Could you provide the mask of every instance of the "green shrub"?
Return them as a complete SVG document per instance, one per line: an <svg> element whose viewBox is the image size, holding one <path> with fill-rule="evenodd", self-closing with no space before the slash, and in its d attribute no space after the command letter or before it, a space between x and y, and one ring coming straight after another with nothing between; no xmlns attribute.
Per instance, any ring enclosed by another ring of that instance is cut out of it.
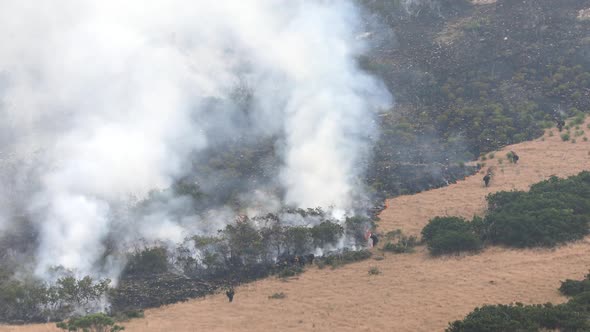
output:
<svg viewBox="0 0 590 332"><path fill-rule="evenodd" d="M57 323L56 326L61 329L68 331L100 332L104 332L108 331L113 332L120 331L124 330L124 327L115 324L114 319L102 313L98 313L76 318L71 318L70 321Z"/></svg>
<svg viewBox="0 0 590 332"><path fill-rule="evenodd" d="M369 275L377 275L381 274L381 270L380 272L379 268L375 267L371 267L368 272Z"/></svg>
<svg viewBox="0 0 590 332"><path fill-rule="evenodd" d="M587 226L588 221L586 217L574 215L573 211L551 207L535 210L530 210L518 212L509 211L509 210L491 213L484 220L488 227L485 237L493 243L519 247L553 246L560 243L580 239L588 233Z"/></svg>
<svg viewBox="0 0 590 332"><path fill-rule="evenodd" d="M472 232L448 231L436 236L431 240L427 242L428 249L432 255L441 255L455 253L474 251L480 250L482 247L482 243L480 238Z"/></svg>
<svg viewBox="0 0 590 332"><path fill-rule="evenodd" d="M469 313L462 321L456 321L450 324L446 331L449 332L493 332L516 331L528 331L535 332L539 330L540 326L533 319L524 306L518 304L516 305L487 305L480 308L476 308L473 312Z"/></svg>
<svg viewBox="0 0 590 332"><path fill-rule="evenodd" d="M473 226L463 218L455 217L434 217L422 231L422 240L426 243L429 250L432 255L439 255L464 252L469 251L476 251L482 248L482 243L479 237L475 232Z"/></svg>
<svg viewBox="0 0 590 332"><path fill-rule="evenodd" d="M583 172L578 175L565 179L559 179L554 177L531 186L530 192L499 192L488 196L488 213L478 225L477 231L483 239L495 244L501 244L518 247L553 246L557 244L583 238L588 232L588 223L590 219L590 172Z"/></svg>
<svg viewBox="0 0 590 332"><path fill-rule="evenodd" d="M281 292L277 293L275 293L268 297L270 299L285 299L287 297L285 293Z"/></svg>
<svg viewBox="0 0 590 332"><path fill-rule="evenodd" d="M577 280L566 279L565 281L562 281L559 290L563 295L570 296L574 296L580 294L584 292L590 292L590 274L586 274L585 279L579 281Z"/></svg>
<svg viewBox="0 0 590 332"><path fill-rule="evenodd" d="M511 151L507 153L506 156L508 161L512 163L514 163L514 155L512 151Z"/></svg>
<svg viewBox="0 0 590 332"><path fill-rule="evenodd" d="M570 133L569 132L561 134L561 136L560 136L563 141L569 141L570 139Z"/></svg>
<svg viewBox="0 0 590 332"><path fill-rule="evenodd" d="M448 231L467 232L471 231L471 227L469 223L464 219L460 217L435 217L429 221L429 223L425 226L421 232L422 238L423 241L428 242L432 240L435 236Z"/></svg>

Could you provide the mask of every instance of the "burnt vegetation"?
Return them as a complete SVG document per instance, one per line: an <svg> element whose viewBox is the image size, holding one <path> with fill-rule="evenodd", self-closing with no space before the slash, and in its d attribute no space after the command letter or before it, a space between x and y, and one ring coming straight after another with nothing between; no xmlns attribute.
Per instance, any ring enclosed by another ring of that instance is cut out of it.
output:
<svg viewBox="0 0 590 332"><path fill-rule="evenodd" d="M288 278L303 272L305 268L315 263L321 268L328 266L334 268L368 258L372 255L368 250L338 250L340 240L352 245L360 241L365 242L364 233L366 229L375 226L370 218L356 217L348 218L342 227L328 216L320 208L306 210L298 209L285 210L283 215L270 214L252 219L244 218L228 225L215 236L192 236L177 247L151 246L127 254L127 262L116 288L111 288L110 279L94 280L89 277L78 279L72 276L59 278L51 285L33 277L24 279L16 277L11 270L0 270L0 321L12 323L57 321L89 312L105 311L113 315L119 315L145 308L154 307L212 294L222 289L269 276ZM295 217L312 217L307 220L315 224L300 226L286 225L283 220ZM317 249L324 250L322 255L315 255ZM78 324L76 320L70 320L71 324ZM58 270L63 275L69 271ZM110 303L106 307L100 303Z"/></svg>
<svg viewBox="0 0 590 332"><path fill-rule="evenodd" d="M374 30L376 50L362 59L363 66L383 79L396 97L396 108L382 114L380 120L381 131L368 181L377 190L392 195L419 191L453 182L462 178L460 163L501 147L538 137L546 128L565 118L590 111L590 34L590 23L578 18L579 11L589 5L583 0L550 1L499 0L489 5L474 5L468 0L402 1L359 0L372 15L372 19L384 22L384 27ZM388 33L395 35L395 43L388 43L389 39L379 35Z"/></svg>

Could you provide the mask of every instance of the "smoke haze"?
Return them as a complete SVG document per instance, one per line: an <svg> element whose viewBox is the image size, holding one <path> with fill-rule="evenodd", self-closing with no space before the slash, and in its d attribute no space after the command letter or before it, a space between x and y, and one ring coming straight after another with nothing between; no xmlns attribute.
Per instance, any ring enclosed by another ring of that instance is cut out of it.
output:
<svg viewBox="0 0 590 332"><path fill-rule="evenodd" d="M183 1L88 1L58 0L50 2L26 1L0 1L0 114L3 199L0 203L0 232L6 233L16 227L14 215L26 214L37 232L36 273L42 276L53 265L77 270L80 274L98 273L97 262L104 258L107 238L114 237L128 243L141 239L178 242L189 232L212 233L232 218L232 211L221 206L203 213L171 213L185 208L187 199L170 195L142 210L141 215L124 212L152 191L169 187L180 178L198 175L207 150L246 136L272 140L279 160L276 183L265 183L251 193L251 199L268 203L271 209L285 204L297 207L333 207L344 211L352 209L354 197L361 194L359 182L376 136L373 115L379 108L388 107L392 100L381 83L359 70L355 58L365 51L362 39L355 37L363 31L359 10L349 1ZM211 196L222 184L210 177L200 187Z"/></svg>

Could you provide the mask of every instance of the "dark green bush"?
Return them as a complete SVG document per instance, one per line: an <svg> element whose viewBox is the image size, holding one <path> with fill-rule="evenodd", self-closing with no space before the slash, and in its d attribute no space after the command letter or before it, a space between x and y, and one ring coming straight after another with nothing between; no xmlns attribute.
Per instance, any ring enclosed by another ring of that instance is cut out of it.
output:
<svg viewBox="0 0 590 332"><path fill-rule="evenodd" d="M489 332L522 331L558 330L563 331L590 331L590 291L580 291L580 284L576 284L574 280L566 280L559 289L563 292L576 293L567 303L556 305L549 303L542 305L525 305L518 303L511 305L487 305L476 309L467 315L464 319L450 323L447 332ZM582 283L588 280L588 276L583 280L578 282ZM568 290L563 290L565 284Z"/></svg>
<svg viewBox="0 0 590 332"><path fill-rule="evenodd" d="M456 321L450 324L446 331L449 332L493 332L516 331L524 331L537 332L540 327L531 316L527 307L518 304L516 305L487 305L480 308L476 308L473 312L469 313L462 321Z"/></svg>
<svg viewBox="0 0 590 332"><path fill-rule="evenodd" d="M566 279L565 281L562 281L559 290L561 293L567 296L574 296L580 294L584 292L590 292L590 273L584 279L579 281L577 280Z"/></svg>
<svg viewBox="0 0 590 332"><path fill-rule="evenodd" d="M436 217L431 219L427 225L423 229L421 233L422 235L422 240L428 243L430 241L436 236L440 235L442 233L450 231L455 231L463 233L471 231L471 227L469 223L465 219L458 217Z"/></svg>
<svg viewBox="0 0 590 332"><path fill-rule="evenodd" d="M473 226L469 222L462 218L456 217L434 217L422 231L422 237L432 255L439 255L471 251L476 251L482 248L482 243L479 237L475 232Z"/></svg>
<svg viewBox="0 0 590 332"><path fill-rule="evenodd" d="M535 332L545 329L567 331L588 331L590 325L588 322L590 315L582 309L584 308L571 301L567 303L558 305L553 305L549 303L542 305L524 305L519 303L512 305L487 305L476 309L465 317L463 320L450 323L447 332L494 332L517 331L526 331Z"/></svg>
<svg viewBox="0 0 590 332"><path fill-rule="evenodd" d="M485 219L487 225L489 225L487 237L493 244L501 244L518 247L553 246L560 243L576 240L583 238L588 232L587 228L588 218L585 216L574 215L573 211L565 209L550 208L546 208L535 211L522 211L522 213L516 213L509 211L504 211L488 215Z"/></svg>
<svg viewBox="0 0 590 332"><path fill-rule="evenodd" d="M427 242L428 249L432 255L440 255L464 252L475 251L482 249L482 243L479 237L471 231L447 231L436 236Z"/></svg>
<svg viewBox="0 0 590 332"><path fill-rule="evenodd" d="M476 228L482 238L492 243L520 247L552 246L565 242L580 239L588 234L588 223L590 219L590 172L583 172L578 175L565 179L560 179L553 177L532 186L530 192L499 192L488 196L488 212L484 219Z"/></svg>

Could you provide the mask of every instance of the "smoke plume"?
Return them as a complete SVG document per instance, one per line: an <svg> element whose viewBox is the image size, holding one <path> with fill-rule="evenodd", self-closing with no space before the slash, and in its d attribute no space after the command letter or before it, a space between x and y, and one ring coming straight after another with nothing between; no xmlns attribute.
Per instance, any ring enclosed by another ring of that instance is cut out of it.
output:
<svg viewBox="0 0 590 332"><path fill-rule="evenodd" d="M105 257L107 237L133 241L143 238L166 241L180 241L186 232L206 232L216 229L222 217L208 217L213 212L174 214L186 204L184 197L168 197L145 209L143 215L125 214L126 207L149 196L150 191L168 188L179 178L198 175L209 150L241 137L273 139L279 162L276 183L263 183L253 196L268 195L267 201L299 207L331 206L345 211L353 208L354 195L359 195L359 178L365 167L371 145L376 136L372 114L390 103L390 96L379 82L358 69L355 59L365 51L362 39L356 38L364 25L358 10L350 1L280 1L264 0L240 1L136 0L122 1L59 0L48 2L26 0L0 2L0 110L3 197L0 203L0 233L15 227L13 215L26 214L39 234L35 271L42 276L51 266L61 266L85 273L97 273L97 262ZM209 177L202 187L206 194L213 195L221 184ZM215 207L222 216L230 213L224 207Z"/></svg>

